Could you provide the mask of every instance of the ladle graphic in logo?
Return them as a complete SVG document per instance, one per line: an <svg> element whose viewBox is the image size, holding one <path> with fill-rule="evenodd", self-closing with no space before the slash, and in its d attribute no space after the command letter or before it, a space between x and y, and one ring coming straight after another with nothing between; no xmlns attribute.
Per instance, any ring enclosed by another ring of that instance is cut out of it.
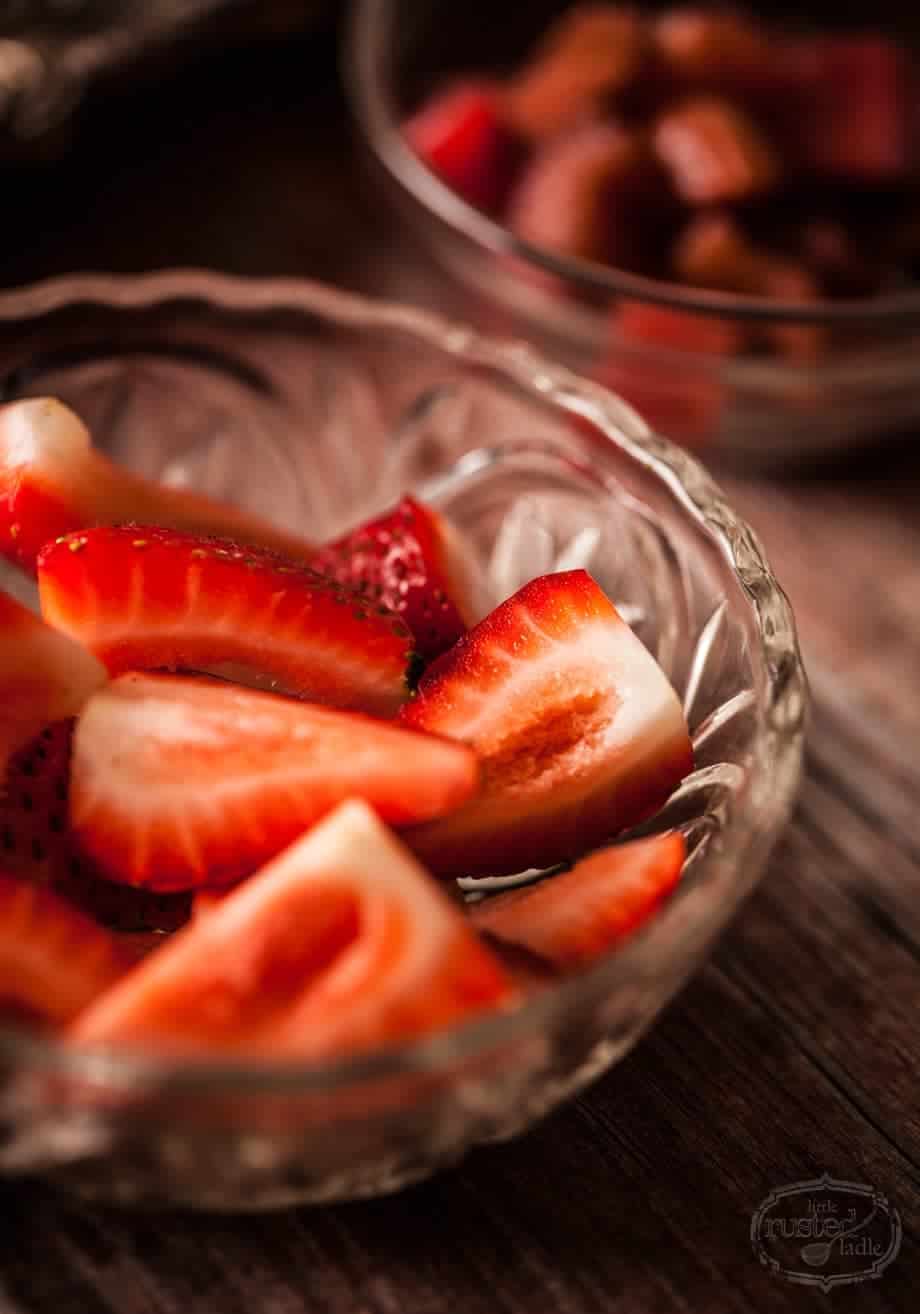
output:
<svg viewBox="0 0 920 1314"><path fill-rule="evenodd" d="M877 1278L899 1254L902 1232L898 1211L872 1186L835 1179L826 1174L817 1179L789 1184L771 1192L752 1216L751 1241L759 1261L775 1274L793 1282L817 1286L827 1293L832 1287Z"/></svg>

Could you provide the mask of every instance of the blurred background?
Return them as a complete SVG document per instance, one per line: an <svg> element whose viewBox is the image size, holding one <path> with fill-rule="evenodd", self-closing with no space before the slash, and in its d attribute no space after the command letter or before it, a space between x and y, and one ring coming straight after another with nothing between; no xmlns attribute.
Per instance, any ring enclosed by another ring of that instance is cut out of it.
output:
<svg viewBox="0 0 920 1314"><path fill-rule="evenodd" d="M137 270L185 263L247 273L318 272L315 232L322 230L323 184L303 167L321 136L331 157L340 152L342 117L336 94L336 29L340 6L331 0L0 0L0 280L5 287L76 269Z"/></svg>

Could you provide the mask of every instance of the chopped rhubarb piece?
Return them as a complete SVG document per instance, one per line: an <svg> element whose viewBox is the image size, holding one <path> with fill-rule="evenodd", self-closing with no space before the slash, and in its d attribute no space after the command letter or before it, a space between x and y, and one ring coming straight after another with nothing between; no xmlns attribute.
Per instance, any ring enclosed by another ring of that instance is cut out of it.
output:
<svg viewBox="0 0 920 1314"><path fill-rule="evenodd" d="M689 205L701 205L742 200L768 192L780 178L780 166L770 143L752 118L739 108L717 97L702 96L666 110L659 118L653 132L654 145L659 157L670 173L676 190Z"/></svg>
<svg viewBox="0 0 920 1314"><path fill-rule="evenodd" d="M613 319L613 341L607 355L598 362L592 372L594 378L627 400L656 432L697 450L705 447L717 431L726 398L718 377L718 367L706 358L736 355L745 347L746 335L738 323L721 318L639 303L625 303L617 309ZM675 366L675 354L688 352L688 361ZM644 344L651 349L647 355L636 350Z"/></svg>
<svg viewBox="0 0 920 1314"><path fill-rule="evenodd" d="M878 291L884 276L882 265L873 260L868 251L863 251L853 236L842 223L827 219L815 219L805 224L800 232L799 247L804 262L826 291L833 296L855 296L870 295Z"/></svg>
<svg viewBox="0 0 920 1314"><path fill-rule="evenodd" d="M791 126L790 146L800 158L802 167L824 176L859 183L881 183L900 180L910 172L913 162L911 114L911 72L907 52L882 36L830 36L797 43L792 54L792 65L805 110Z"/></svg>
<svg viewBox="0 0 920 1314"><path fill-rule="evenodd" d="M598 109L638 78L647 48L647 29L637 10L602 4L584 4L571 9L548 31L530 61L511 81L503 102L510 121L523 138L536 143L547 140Z"/></svg>
<svg viewBox="0 0 920 1314"><path fill-rule="evenodd" d="M693 352L703 355L731 356L743 349L744 333L739 325L727 319L644 303L630 302L619 306L613 322L615 336L628 343L645 343L663 348Z"/></svg>
<svg viewBox="0 0 920 1314"><path fill-rule="evenodd" d="M518 146L513 133L504 125L497 91L488 83L466 82L449 88L431 100L404 125L409 145L445 183L471 204L489 213L497 213L502 208L512 181L518 156Z"/></svg>
<svg viewBox="0 0 920 1314"><path fill-rule="evenodd" d="M768 77L773 61L773 44L767 30L751 16L729 11L688 7L667 11L654 21L652 33L655 55L674 83L688 87L732 90L739 93L759 91Z"/></svg>
<svg viewBox="0 0 920 1314"><path fill-rule="evenodd" d="M825 349L827 338L827 328L821 324L805 322L770 323L764 326L764 336L781 354L794 361L805 364L815 361ZM793 262L777 259L765 268L763 291L768 298L778 301L800 304L821 301L820 290L814 278L806 268Z"/></svg>
<svg viewBox="0 0 920 1314"><path fill-rule="evenodd" d="M631 267L640 262L656 220L655 193L663 191L663 183L655 161L639 137L614 123L586 123L535 154L510 201L507 223L521 240L576 258Z"/></svg>
<svg viewBox="0 0 920 1314"><path fill-rule="evenodd" d="M677 239L672 252L672 267L682 282L698 287L740 294L759 294L763 281L763 255L753 245L735 218L723 212L703 212L690 220Z"/></svg>

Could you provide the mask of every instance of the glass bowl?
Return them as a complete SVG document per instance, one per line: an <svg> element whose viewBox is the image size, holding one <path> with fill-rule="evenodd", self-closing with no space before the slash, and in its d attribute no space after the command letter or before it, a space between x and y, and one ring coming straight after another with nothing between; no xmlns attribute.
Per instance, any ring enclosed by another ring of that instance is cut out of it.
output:
<svg viewBox="0 0 920 1314"><path fill-rule="evenodd" d="M568 7L572 0L544 0L497 10L492 0L458 5L449 0L354 0L345 53L345 77L353 109L372 156L373 173L409 233L432 252L468 297L467 317L490 331L524 335L559 360L621 388L657 429L710 459L773 470L817 462L885 435L902 434L920 419L920 288L857 300L827 302L817 306L696 290L564 256L527 244L453 192L407 147L400 123L432 88L455 74L501 72L513 68L553 16ZM729 357L672 345L666 348L627 340L613 328L613 310L655 305L686 312L721 325L825 325L833 341L815 361L749 354ZM918 10L902 0L882 0L874 6L818 0L783 4L744 6L773 20L785 10L795 23L826 27L841 23L892 32L913 46L920 42ZM645 9L663 8L663 0L646 0Z"/></svg>
<svg viewBox="0 0 920 1314"><path fill-rule="evenodd" d="M693 970L754 884L787 816L799 777L806 694L793 617L755 538L694 459L655 435L619 399L520 346L496 342L425 313L294 281L248 282L210 274L176 272L136 278L75 277L0 296L0 384L3 399L54 393L83 414L101 447L135 469L236 500L321 539L411 488L449 513L469 537L497 600L540 572L583 565L592 571L669 674L684 701L696 746L697 768L646 831L681 825L690 851L683 880L660 914L619 953L507 1014L491 1016L411 1045L328 1066L161 1060L148 1055L78 1051L10 1029L0 1032L0 1171L43 1173L82 1192L116 1201L247 1210L378 1194L424 1177L475 1145L519 1133L626 1053Z"/></svg>

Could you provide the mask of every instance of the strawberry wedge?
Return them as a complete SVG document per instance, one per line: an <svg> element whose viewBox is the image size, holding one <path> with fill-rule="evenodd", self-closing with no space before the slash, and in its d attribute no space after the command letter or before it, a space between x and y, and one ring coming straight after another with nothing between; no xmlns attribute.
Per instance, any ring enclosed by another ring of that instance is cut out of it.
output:
<svg viewBox="0 0 920 1314"><path fill-rule="evenodd" d="M271 548L303 562L312 550L309 543L241 510L183 490L154 483L117 466L93 448L90 434L80 419L64 405L50 398L16 402L0 407L0 555L32 574L43 545L69 532L98 525L143 522L204 534L229 536L244 544Z"/></svg>
<svg viewBox="0 0 920 1314"><path fill-rule="evenodd" d="M403 1042L513 1001L514 989L494 954L480 942L465 917L361 802L348 802L254 877L194 920L136 968L80 1019L70 1034L73 1042L130 1046L177 1053L238 1053L277 1058L332 1058Z"/></svg>
<svg viewBox="0 0 920 1314"><path fill-rule="evenodd" d="M163 890L227 884L252 873L349 797L364 798L389 824L402 825L441 816L467 801L478 787L478 766L474 753L465 746L363 716L210 681L150 674L127 674L115 680L86 707L75 734L71 795L71 826L80 849L96 869L114 880Z"/></svg>
<svg viewBox="0 0 920 1314"><path fill-rule="evenodd" d="M49 891L0 875L0 1015L7 1012L55 1025L66 1025L117 981L130 964L111 935Z"/></svg>
<svg viewBox="0 0 920 1314"><path fill-rule="evenodd" d="M644 924L679 881L686 852L684 838L676 832L605 849L581 861L568 871L534 885L493 897L473 907L471 916L476 929L495 939L497 946L509 946L528 952L560 973L581 969L596 961Z"/></svg>
<svg viewBox="0 0 920 1314"><path fill-rule="evenodd" d="M107 676L104 666L86 649L48 625L12 598L0 591L0 774L4 769L10 754L30 740L49 723L76 714L90 695L105 683Z"/></svg>
<svg viewBox="0 0 920 1314"><path fill-rule="evenodd" d="M450 648L479 617L477 569L454 529L436 512L407 495L393 510L359 527L322 549L310 562L312 568L399 614L412 632L419 656L428 662Z"/></svg>
<svg viewBox="0 0 920 1314"><path fill-rule="evenodd" d="M105 527L65 536L41 551L38 568L41 607L48 622L85 644L104 662L110 673L157 668L207 673L301 697L381 715L394 715L405 698L412 640L405 623L384 608L366 601L310 570L269 552L243 547L228 540L205 539L157 528Z"/></svg>
<svg viewBox="0 0 920 1314"><path fill-rule="evenodd" d="M424 673L416 697L401 710L402 724L468 742L480 757L484 785L480 795L448 818L407 831L406 839L431 869L444 876L503 874L573 859L655 812L692 767L692 750L680 703L667 678L591 577L582 570L537 578L499 607Z"/></svg>
<svg viewBox="0 0 920 1314"><path fill-rule="evenodd" d="M5 870L17 879L50 888L99 923L119 932L172 931L188 919L192 896L184 894L161 894L109 882L78 856L69 824L70 773L74 722L70 719L52 724L10 757L0 795L0 853Z"/></svg>

